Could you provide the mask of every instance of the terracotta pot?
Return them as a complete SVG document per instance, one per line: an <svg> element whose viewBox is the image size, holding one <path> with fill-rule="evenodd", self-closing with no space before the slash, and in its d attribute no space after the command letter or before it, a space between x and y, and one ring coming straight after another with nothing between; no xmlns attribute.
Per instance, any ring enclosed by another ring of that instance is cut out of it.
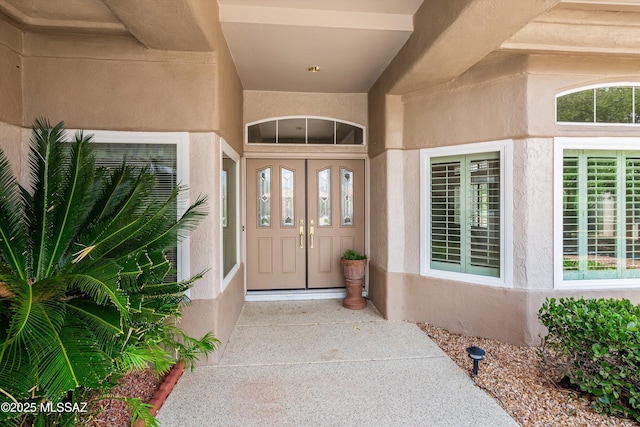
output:
<svg viewBox="0 0 640 427"><path fill-rule="evenodd" d="M362 297L363 279L365 275L367 260L350 260L342 259L341 261L346 284L347 296L343 301L343 307L353 310L357 310L364 309L367 304L366 300Z"/></svg>
<svg viewBox="0 0 640 427"><path fill-rule="evenodd" d="M343 274L346 279L352 279L350 280L360 279L364 278L367 264L367 259L359 260L352 260L342 259L341 261L343 270Z"/></svg>

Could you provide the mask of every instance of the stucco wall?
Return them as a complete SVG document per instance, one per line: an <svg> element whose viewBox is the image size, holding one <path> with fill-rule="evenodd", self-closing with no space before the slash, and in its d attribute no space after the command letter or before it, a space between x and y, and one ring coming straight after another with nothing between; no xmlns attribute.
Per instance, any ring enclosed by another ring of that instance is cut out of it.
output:
<svg viewBox="0 0 640 427"><path fill-rule="evenodd" d="M509 138L518 138L526 135L528 118L525 104L527 84L525 69L526 61L520 57L492 61L475 67L452 82L427 90L404 96L404 149L436 147Z"/></svg>
<svg viewBox="0 0 640 427"><path fill-rule="evenodd" d="M131 38L84 36L46 36L38 34L26 34L24 51L24 124L29 125L35 117L46 116L53 122L64 120L68 127L116 130L167 131L210 131L215 129L215 54L153 51L146 49Z"/></svg>
<svg viewBox="0 0 640 427"><path fill-rule="evenodd" d="M0 147L11 165L13 173L21 183L23 182L21 178L22 166L23 159L22 128L11 124L4 123L0 121Z"/></svg>
<svg viewBox="0 0 640 427"><path fill-rule="evenodd" d="M21 57L23 34L0 16L0 122L17 125L21 124L22 113L23 109L22 96L22 74L23 66Z"/></svg>
<svg viewBox="0 0 640 427"><path fill-rule="evenodd" d="M343 94L309 93L280 92L264 91L254 91L246 90L244 94L244 123L275 117L295 115L306 115L330 117L353 122L367 127L367 94Z"/></svg>
<svg viewBox="0 0 640 427"><path fill-rule="evenodd" d="M553 184L553 139L526 139L513 141L513 284L514 288L533 288L553 289Z"/></svg>
<svg viewBox="0 0 640 427"><path fill-rule="evenodd" d="M208 332L213 332L214 336L220 340L221 344L218 350L206 360L201 360L198 365L212 365L218 363L221 358L234 326L240 314L244 301L244 282L242 274L237 274L221 294L213 299L200 299L192 300L190 305L183 309L183 317L179 326L192 336L199 338Z"/></svg>
<svg viewBox="0 0 640 427"><path fill-rule="evenodd" d="M216 51L216 73L214 95L215 104L214 109L214 128L238 154L242 155L243 147L243 88L233 60L220 29ZM208 80L201 84L209 84Z"/></svg>
<svg viewBox="0 0 640 427"><path fill-rule="evenodd" d="M192 203L200 195L208 195L206 207L208 214L200 223L197 229L190 237L190 268L192 274L207 270L207 274L200 280L195 283L190 292L190 299L213 299L219 294L222 269L220 262L221 221L220 214L220 174L218 166L221 160L219 136L213 133L195 133L190 135L190 142L189 165L190 195Z"/></svg>
<svg viewBox="0 0 640 427"><path fill-rule="evenodd" d="M377 265L386 270L388 268L389 250L389 244L388 233L389 225L387 173L387 155L384 153L375 157L370 160L370 220L369 218L371 240L369 257L372 264Z"/></svg>

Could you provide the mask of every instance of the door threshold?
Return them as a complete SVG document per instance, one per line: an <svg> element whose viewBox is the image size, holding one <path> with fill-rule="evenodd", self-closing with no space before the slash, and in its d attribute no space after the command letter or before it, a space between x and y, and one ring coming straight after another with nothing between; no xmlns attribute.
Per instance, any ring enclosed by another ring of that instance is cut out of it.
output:
<svg viewBox="0 0 640 427"><path fill-rule="evenodd" d="M346 297L346 289L342 288L343 289L320 289L286 290L247 291L244 300L250 302L259 301L281 301L304 300L335 299L342 299Z"/></svg>

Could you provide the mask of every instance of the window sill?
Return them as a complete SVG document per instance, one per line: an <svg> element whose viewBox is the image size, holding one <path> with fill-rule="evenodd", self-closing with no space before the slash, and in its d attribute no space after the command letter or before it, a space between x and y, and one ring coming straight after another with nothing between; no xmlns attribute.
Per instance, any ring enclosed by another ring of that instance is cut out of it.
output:
<svg viewBox="0 0 640 427"><path fill-rule="evenodd" d="M493 277L462 273L449 272L438 270L427 269L426 271L421 272L421 276L427 278L436 278L471 284L494 287L512 288L512 285L507 284L504 278L500 277Z"/></svg>

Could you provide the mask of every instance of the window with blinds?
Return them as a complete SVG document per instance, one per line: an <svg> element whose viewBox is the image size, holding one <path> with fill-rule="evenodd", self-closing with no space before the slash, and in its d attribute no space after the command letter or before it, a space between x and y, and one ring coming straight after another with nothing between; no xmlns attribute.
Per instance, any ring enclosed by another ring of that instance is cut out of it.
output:
<svg viewBox="0 0 640 427"><path fill-rule="evenodd" d="M430 207L431 211L430 238L431 253L430 266L435 269L495 277L500 277L501 245L501 231L500 157L499 152L437 158L431 158L430 169Z"/></svg>
<svg viewBox="0 0 640 427"><path fill-rule="evenodd" d="M97 166L109 168L116 168L122 165L123 160L130 165L141 168L147 166L156 177L156 183L151 195L153 199L164 200L168 197L177 184L177 148L176 144L130 143L95 143L94 148ZM176 247L167 252L167 256L172 266L172 269L165 281L175 281L177 277L177 241Z"/></svg>
<svg viewBox="0 0 640 427"><path fill-rule="evenodd" d="M640 152L612 151L564 150L563 159L563 276L564 280L632 278L640 277L640 242L639 238L640 216Z"/></svg>

